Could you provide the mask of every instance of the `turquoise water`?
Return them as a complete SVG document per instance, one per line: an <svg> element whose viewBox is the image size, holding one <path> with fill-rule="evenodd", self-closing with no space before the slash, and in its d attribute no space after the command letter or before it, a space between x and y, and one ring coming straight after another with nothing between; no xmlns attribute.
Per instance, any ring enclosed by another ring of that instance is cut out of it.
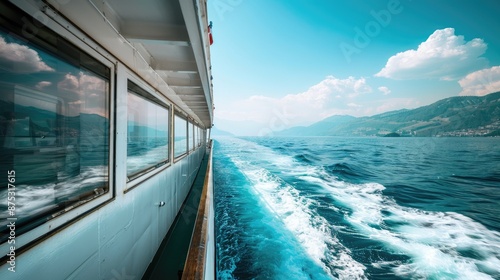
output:
<svg viewBox="0 0 500 280"><path fill-rule="evenodd" d="M220 137L215 140L214 166L218 278L223 279L500 279L500 140L496 138L348 138L328 137L278 138L232 138Z"/></svg>

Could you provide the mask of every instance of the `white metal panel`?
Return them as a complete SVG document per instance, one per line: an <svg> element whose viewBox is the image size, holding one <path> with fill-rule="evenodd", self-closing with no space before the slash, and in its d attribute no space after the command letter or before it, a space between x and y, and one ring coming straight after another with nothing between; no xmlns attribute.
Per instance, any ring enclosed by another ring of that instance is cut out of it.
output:
<svg viewBox="0 0 500 280"><path fill-rule="evenodd" d="M65 224L86 212L91 210L104 203L112 198L112 192L110 188L110 192L99 197L59 216L54 218L49 221L22 235L16 237L16 244L18 248L25 245L43 235ZM30 14L35 15L37 19L72 43L77 44L81 42L74 34L69 26L65 28L51 20L49 17L40 10L39 3L33 3L30 1L19 1L17 3L21 9ZM114 72L114 66L108 58L89 46L80 44L83 50L108 67L109 67L111 72ZM110 102L110 129L113 130L114 116L114 101L111 97ZM10 246L8 243L0 244L0 255L6 255ZM109 173L109 184L113 186L113 174ZM114 163L114 157L110 153L110 168ZM114 79L110 79L110 85L112 91L114 88ZM29 19L25 19L27 24L34 24ZM110 140L112 144L115 136L111 135Z"/></svg>
<svg viewBox="0 0 500 280"><path fill-rule="evenodd" d="M115 169L117 173L115 177L116 185L116 196L123 196L126 189L127 183L126 169L127 167L126 163L127 157L127 121L128 123L127 115L128 111L127 104L127 96L128 92L127 85L127 81L128 75L126 67L121 63L117 63L116 78L116 125L114 133L116 137L115 145L116 147L116 151L122 151L116 153L115 165Z"/></svg>
<svg viewBox="0 0 500 280"><path fill-rule="evenodd" d="M135 53L96 11L89 1L75 0L61 4L57 1L50 1L56 8L85 31L87 35L80 34L77 29L70 25L60 25L53 27L64 33L61 29L67 29L68 37L77 37L86 43L76 43L84 50L93 54L100 54L113 62L116 66L117 81L116 85L117 111L116 127L112 126L112 139L116 136L116 161L109 167L117 172L111 181L115 178L115 196L113 200L92 213L88 214L40 242L18 256L16 260L21 268L14 275L6 269L4 264L0 264L0 279L60 279L64 278L83 279L141 278L182 203L185 199L205 152L204 146L150 177L135 188L125 193L126 183L126 128L127 118L126 89L127 69L131 69L149 84L159 90L172 101L186 107L162 79L157 76L145 62L137 58ZM38 1L27 0L21 3L31 8L31 13L35 14ZM70 215L81 215L84 208L72 211ZM55 14L50 14L56 21L65 22ZM121 19L118 14L113 19L116 25ZM95 37L99 44L93 43L87 36ZM160 201L166 201L165 207L157 206ZM107 62L110 68L114 69L113 64Z"/></svg>
<svg viewBox="0 0 500 280"><path fill-rule="evenodd" d="M94 268L99 267L99 256L100 255L97 254L93 255L88 259L76 270L66 279L71 280L82 280L95 279L99 279L99 270Z"/></svg>
<svg viewBox="0 0 500 280"><path fill-rule="evenodd" d="M153 67L156 64L162 64L160 59L151 58L140 53L120 32L118 27L112 25L112 21L107 18L103 13L102 9L110 9L109 5L99 5L89 0L71 1L64 5L59 5L57 0L47 0L62 14L81 29L91 38L115 57L131 69L139 76L148 83L153 86L166 97L187 113L191 115L203 124L207 123L206 117L200 116L190 109L167 83L163 80ZM119 6L125 9L132 3L140 3L136 1L128 0L130 1L119 1ZM116 13L122 22L128 22L128 19L121 15ZM192 62L182 60L177 63L190 63ZM147 6L150 4L145 2L140 2L142 5ZM143 44L143 47L147 50L147 46ZM57 13L52 14L57 18ZM114 5L110 8L116 9Z"/></svg>
<svg viewBox="0 0 500 280"><path fill-rule="evenodd" d="M72 1L62 5L56 0L48 0L51 4L73 22L87 34L124 63L128 68L132 69L144 79L186 112L194 117L197 121L205 127L210 127L212 123L212 95L209 46L207 42L207 24L206 11L199 2L196 6L193 1L165 0L158 0L136 1L132 0L82 1ZM203 89L198 93L205 101L204 107L192 108L185 103L182 96L176 95L177 89L170 88L164 73L160 76L156 71L166 71L168 78L169 73L183 74L188 72L185 78L189 79L189 73L198 73L202 78L198 80L191 80L189 86L198 86Z"/></svg>
<svg viewBox="0 0 500 280"><path fill-rule="evenodd" d="M76 271L88 259L93 257L99 252L98 223L98 214L95 213L87 217L86 223L77 223L59 233L44 241L36 247L21 254L16 256L16 273L9 272L5 266L0 266L0 279L62 279L66 278ZM92 275L96 273L91 270L86 272L87 275ZM78 252L77 256L74 252Z"/></svg>

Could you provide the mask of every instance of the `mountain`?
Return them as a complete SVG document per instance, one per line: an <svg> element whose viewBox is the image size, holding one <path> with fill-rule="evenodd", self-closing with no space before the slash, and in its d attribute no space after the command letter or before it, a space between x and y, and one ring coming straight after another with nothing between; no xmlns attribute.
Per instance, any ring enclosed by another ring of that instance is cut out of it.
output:
<svg viewBox="0 0 500 280"><path fill-rule="evenodd" d="M232 134L236 136L250 136L255 135L259 136L266 135L269 130L269 124L264 124L250 120L234 120L222 119L215 117L215 128Z"/></svg>
<svg viewBox="0 0 500 280"><path fill-rule="evenodd" d="M388 112L369 117L333 116L306 127L295 127L281 131L276 134L284 136L382 136L393 133L403 136L492 136L500 134L500 91L482 97L472 96L463 96L447 98L429 105L410 110L406 109Z"/></svg>
<svg viewBox="0 0 500 280"><path fill-rule="evenodd" d="M221 130L216 127L212 127L211 132L211 136L235 136L231 133L223 130Z"/></svg>
<svg viewBox="0 0 500 280"><path fill-rule="evenodd" d="M295 127L276 133L277 135L290 136L319 136L340 135L345 136L344 131L347 131L349 125L357 120L357 118L352 116L344 115L336 115L327 118L323 120L312 125L306 127L302 126Z"/></svg>

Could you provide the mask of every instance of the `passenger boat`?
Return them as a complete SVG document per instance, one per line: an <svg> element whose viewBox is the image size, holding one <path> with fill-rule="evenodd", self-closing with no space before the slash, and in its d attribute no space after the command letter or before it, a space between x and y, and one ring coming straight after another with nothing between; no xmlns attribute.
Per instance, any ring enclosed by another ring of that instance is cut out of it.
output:
<svg viewBox="0 0 500 280"><path fill-rule="evenodd" d="M211 279L215 278L210 131L213 120L213 97L210 55L211 39L206 0L12 0L0 2L0 170L0 279L177 279Z"/></svg>

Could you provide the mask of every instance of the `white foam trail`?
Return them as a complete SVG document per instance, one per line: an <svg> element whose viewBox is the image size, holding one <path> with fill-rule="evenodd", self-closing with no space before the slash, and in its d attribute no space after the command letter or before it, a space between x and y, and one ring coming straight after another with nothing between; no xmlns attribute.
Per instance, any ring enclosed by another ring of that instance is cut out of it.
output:
<svg viewBox="0 0 500 280"><path fill-rule="evenodd" d="M238 168L253 184L254 189L266 204L269 210L276 214L290 232L294 235L310 257L332 277L334 273L342 279L367 279L364 275L365 267L352 258L349 249L343 246L331 231L331 227L326 219L311 210L311 206L315 201L303 196L294 188L262 166L264 164L271 164L277 166L279 170L290 170L304 176L315 173L310 169L298 168L297 162L291 158L276 153L270 149L263 147L251 142L238 139L231 139L231 143L221 143L221 145L233 145L235 152L228 155Z"/></svg>
<svg viewBox="0 0 500 280"><path fill-rule="evenodd" d="M127 156L127 162L126 160L127 168L127 173L133 173L141 170L148 166L153 166L158 163L164 161L167 157L168 145L159 146L154 148L149 149L147 152L136 155L131 155Z"/></svg>
<svg viewBox="0 0 500 280"><path fill-rule="evenodd" d="M395 274L406 278L427 279L493 279L500 275L500 233L488 229L481 224L461 214L450 212L431 212L398 205L392 198L383 195L384 186L378 183L356 184L340 181L321 168L296 162L292 157L285 156L251 142L232 138L239 151L252 151L248 153L237 153L241 170L249 172L252 163L273 165L285 175L291 175L308 183L321 186L338 202L352 211L345 219L363 236L381 242L393 253L406 255L412 259L410 263L381 261L373 263L374 267L392 267ZM290 221L287 227L296 234L312 257L325 261L325 257L321 258L321 251L325 248L322 244L332 243L341 248L343 246L325 230L314 229L318 225L310 218L319 216L302 205L310 205L314 203L306 198L298 199L300 195L294 192L292 187L286 184L278 192L278 182L274 183L272 176L265 181L266 174L265 170L253 175L256 185L268 202L269 207L279 215L283 215L285 221L297 210L306 216L296 215L298 219L305 219L299 224L307 226L299 228ZM333 267L344 266L346 275L334 270L341 278L361 278L366 267L352 260L349 250L345 248L334 253ZM316 244L310 244L300 238L305 230L313 232L317 230L317 234L331 237L322 240ZM292 197L287 199L285 204L275 198L286 193ZM320 225L329 225L320 216ZM342 265L344 252L348 259ZM279 212L290 207L292 212ZM350 264L354 264L354 268L349 268ZM322 248L317 250L312 248Z"/></svg>
<svg viewBox="0 0 500 280"><path fill-rule="evenodd" d="M93 186L106 181L107 177L107 166L82 166L80 174L71 177L64 175L65 177L61 184L53 183L48 183L40 185L16 185L16 217L20 219L42 212L57 205L62 200L66 199L72 195L81 193L82 190L90 191L89 186ZM7 189L0 191L0 208L7 208ZM7 225L8 211L0 211L0 226Z"/></svg>
<svg viewBox="0 0 500 280"><path fill-rule="evenodd" d="M346 219L363 234L372 239L381 241L395 253L401 253L411 257L413 262L396 267L394 271L398 276L417 278L472 279L494 279L490 274L500 275L500 233L486 229L488 228L461 214L450 212L432 212L401 206L391 199L382 194L384 187L377 183L361 184L352 184L340 181L323 171L314 182L318 183L331 191L332 197L353 211Z"/></svg>

